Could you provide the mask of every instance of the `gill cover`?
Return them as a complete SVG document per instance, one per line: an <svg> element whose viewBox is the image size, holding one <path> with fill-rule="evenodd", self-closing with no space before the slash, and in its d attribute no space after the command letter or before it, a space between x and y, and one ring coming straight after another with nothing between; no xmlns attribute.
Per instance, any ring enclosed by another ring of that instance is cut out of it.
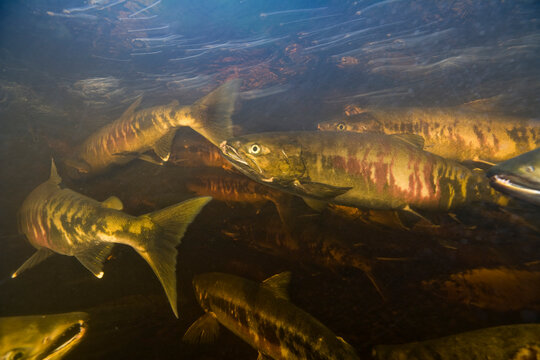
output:
<svg viewBox="0 0 540 360"><path fill-rule="evenodd" d="M245 158L248 165L257 174L261 180L268 182L283 182L287 183L302 178L305 174L306 170L304 162L302 158L302 147L300 143L293 139L282 139L278 136L269 135L259 138L247 139L238 143L239 153Z"/></svg>

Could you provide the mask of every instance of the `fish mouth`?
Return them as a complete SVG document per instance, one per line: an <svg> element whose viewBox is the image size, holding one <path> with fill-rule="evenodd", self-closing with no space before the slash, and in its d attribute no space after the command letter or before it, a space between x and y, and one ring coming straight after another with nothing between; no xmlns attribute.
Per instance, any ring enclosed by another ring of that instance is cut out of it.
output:
<svg viewBox="0 0 540 360"><path fill-rule="evenodd" d="M85 334L87 330L87 323L83 320L78 320L77 322L68 327L52 341L42 353L40 358L44 360L50 360L59 359L76 345L82 339Z"/></svg>
<svg viewBox="0 0 540 360"><path fill-rule="evenodd" d="M232 161L236 164L240 164L249 167L249 165L238 152L234 147L230 145L225 141L223 141L219 146L223 154L231 161Z"/></svg>
<svg viewBox="0 0 540 360"><path fill-rule="evenodd" d="M250 177L254 177L259 180L263 182L269 183L274 181L274 177L265 178L261 176L264 172L256 162L252 161L253 165L252 165L240 154L236 148L230 145L225 141L220 144L220 148L223 154L233 165L236 168L243 173ZM253 168L256 167L258 171Z"/></svg>
<svg viewBox="0 0 540 360"><path fill-rule="evenodd" d="M512 194L520 194L524 196L531 196L540 197L540 183L534 182L519 176L507 174L495 174L490 177L490 180L493 187L503 192L508 192Z"/></svg>

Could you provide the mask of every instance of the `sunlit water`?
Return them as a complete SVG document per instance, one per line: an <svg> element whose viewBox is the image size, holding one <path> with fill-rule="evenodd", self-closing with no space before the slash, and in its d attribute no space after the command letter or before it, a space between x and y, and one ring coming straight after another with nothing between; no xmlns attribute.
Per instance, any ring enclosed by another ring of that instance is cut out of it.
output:
<svg viewBox="0 0 540 360"><path fill-rule="evenodd" d="M115 119L142 93L142 108L176 101L189 105L226 80L238 77L243 80L240 99L233 118L236 134L281 130L315 130L318 122L342 115L353 107L453 107L482 99L480 110L537 119L540 108L540 8L536 2L460 1L451 2L365 1L196 1L59 1L1 4L0 45L1 193L0 316L86 311L91 317L89 333L67 359L124 358L255 359L257 352L225 330L214 345L194 346L181 342L185 330L203 313L192 294L192 275L212 271L231 273L258 281L285 270L292 272L291 299L355 347L360 355L369 358L373 345L418 341L490 326L540 321L540 290L520 282L524 273L534 276L540 272L540 235L528 225L538 225L539 208L519 202L510 213L482 204L455 211L458 221L444 214L429 214L438 227L427 224L408 230L398 226L374 224L361 215L327 210L317 215L298 199L285 198L294 216L292 229L283 225L272 200L242 201L201 187L207 178L248 183L248 179L231 171L225 161L207 156L214 148L190 129L178 130L170 162L162 167L137 160L87 180L72 180L58 167L67 187L101 201L113 194L122 199L125 213L140 215L201 194L215 197L190 226L180 247L177 267L180 320L174 318L159 283L145 262L132 249L117 244L100 280L94 277L73 258L56 255L13 281L8 276L35 251L17 230L16 214L27 193L48 178L51 156L60 163L91 133ZM481 282L499 269L511 279L498 293ZM466 294L451 292L460 285L455 274L464 273Z"/></svg>

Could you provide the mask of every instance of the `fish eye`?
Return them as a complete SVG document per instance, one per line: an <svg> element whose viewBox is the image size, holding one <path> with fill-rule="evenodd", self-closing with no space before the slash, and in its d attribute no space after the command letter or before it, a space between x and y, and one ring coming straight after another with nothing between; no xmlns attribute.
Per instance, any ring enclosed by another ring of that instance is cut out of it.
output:
<svg viewBox="0 0 540 360"><path fill-rule="evenodd" d="M257 154L261 151L261 147L257 144L252 144L249 149L249 153L252 154Z"/></svg>
<svg viewBox="0 0 540 360"><path fill-rule="evenodd" d="M344 123L340 122L342 123L338 123L336 127L338 129L336 130L343 131L344 131L346 127Z"/></svg>
<svg viewBox="0 0 540 360"><path fill-rule="evenodd" d="M534 166L530 165L526 167L526 171L531 173L535 171L535 170Z"/></svg>

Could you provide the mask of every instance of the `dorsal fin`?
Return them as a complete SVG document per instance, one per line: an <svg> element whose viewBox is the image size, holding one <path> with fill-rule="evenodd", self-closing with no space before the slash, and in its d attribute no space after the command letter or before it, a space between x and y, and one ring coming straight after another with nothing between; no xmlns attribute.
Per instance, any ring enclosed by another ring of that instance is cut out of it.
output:
<svg viewBox="0 0 540 360"><path fill-rule="evenodd" d="M285 272L279 273L272 276L263 281L262 286L271 291L277 297L286 300L290 300L286 289L290 283L291 275L290 270Z"/></svg>
<svg viewBox="0 0 540 360"><path fill-rule="evenodd" d="M54 158L51 158L51 165L50 176L49 181L55 184L56 185L60 184L62 180L60 176L58 174L56 166L54 160Z"/></svg>
<svg viewBox="0 0 540 360"><path fill-rule="evenodd" d="M103 207L109 208L117 210L122 210L123 208L123 204L120 199L115 196L110 196L110 197L103 201L102 204Z"/></svg>
<svg viewBox="0 0 540 360"><path fill-rule="evenodd" d="M142 100L143 96L141 94L124 112L121 117L123 117L122 118L131 116L134 112L139 106Z"/></svg>
<svg viewBox="0 0 540 360"><path fill-rule="evenodd" d="M422 150L423 150L424 146L425 140L421 135L404 133L399 133L401 134L396 134L390 135L393 137L401 140Z"/></svg>

